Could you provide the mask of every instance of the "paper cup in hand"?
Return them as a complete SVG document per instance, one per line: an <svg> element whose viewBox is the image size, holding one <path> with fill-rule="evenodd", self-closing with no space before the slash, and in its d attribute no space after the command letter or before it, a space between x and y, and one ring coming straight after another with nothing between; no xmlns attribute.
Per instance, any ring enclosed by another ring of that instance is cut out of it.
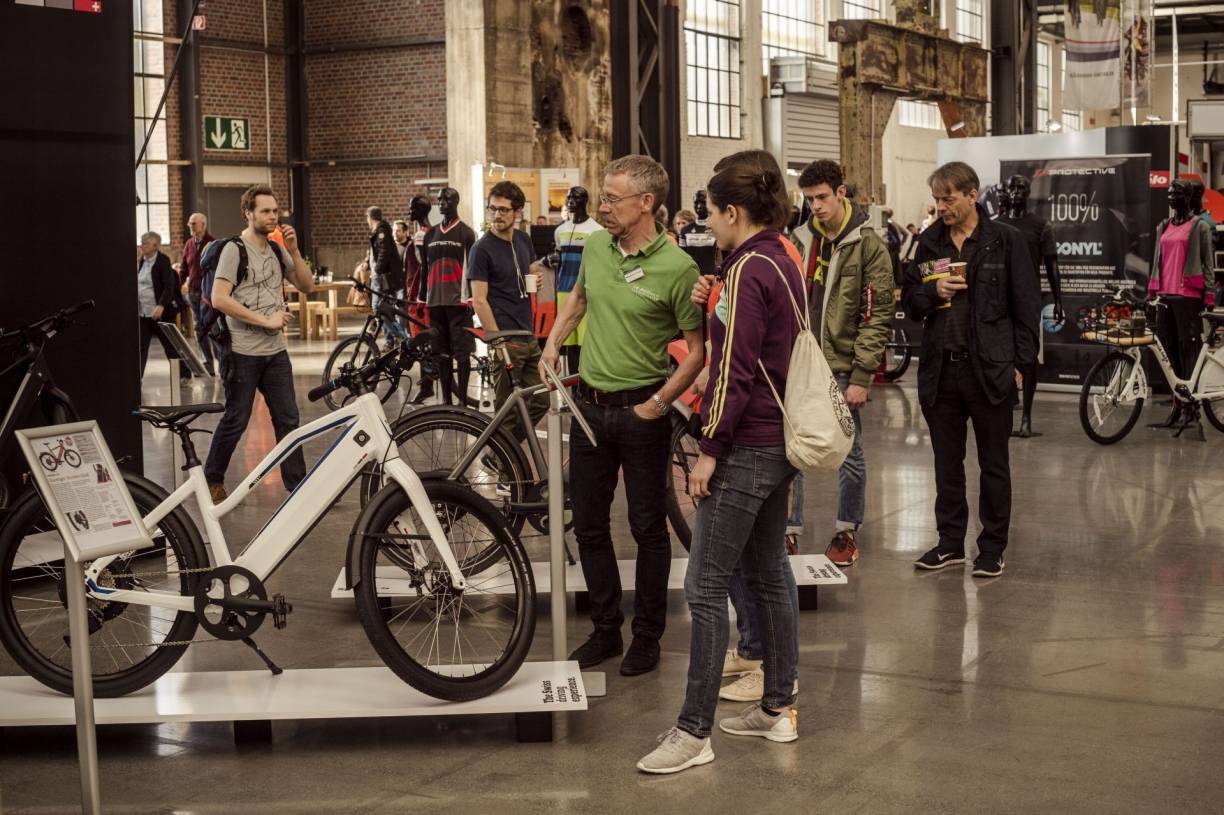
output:
<svg viewBox="0 0 1224 815"><path fill-rule="evenodd" d="M525 277L525 291L528 293L536 293L538 288L537 283L537 278L535 274L527 274Z"/></svg>

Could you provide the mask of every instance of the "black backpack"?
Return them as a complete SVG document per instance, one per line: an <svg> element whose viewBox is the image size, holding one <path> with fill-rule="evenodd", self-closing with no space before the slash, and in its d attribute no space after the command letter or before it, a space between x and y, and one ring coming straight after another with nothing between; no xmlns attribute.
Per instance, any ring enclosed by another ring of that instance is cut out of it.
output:
<svg viewBox="0 0 1224 815"><path fill-rule="evenodd" d="M200 260L201 274L201 294L200 323L205 333L216 342L220 344L227 344L229 340L229 330L223 313L214 309L211 300L212 291L221 254L227 244L235 244L239 254L236 276L235 290L244 282L248 271L248 258L244 242L240 235L224 239L214 240L206 246ZM268 242L274 246L273 253L281 267L282 278L285 271L285 263L278 246L273 242Z"/></svg>

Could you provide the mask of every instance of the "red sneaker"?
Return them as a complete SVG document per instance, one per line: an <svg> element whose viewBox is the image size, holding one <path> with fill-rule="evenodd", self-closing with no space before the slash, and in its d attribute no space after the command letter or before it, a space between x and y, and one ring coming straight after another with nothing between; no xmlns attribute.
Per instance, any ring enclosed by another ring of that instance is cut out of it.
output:
<svg viewBox="0 0 1224 815"><path fill-rule="evenodd" d="M850 567L859 560L859 552L855 543L855 533L850 530L837 531L825 553L833 564L839 567Z"/></svg>

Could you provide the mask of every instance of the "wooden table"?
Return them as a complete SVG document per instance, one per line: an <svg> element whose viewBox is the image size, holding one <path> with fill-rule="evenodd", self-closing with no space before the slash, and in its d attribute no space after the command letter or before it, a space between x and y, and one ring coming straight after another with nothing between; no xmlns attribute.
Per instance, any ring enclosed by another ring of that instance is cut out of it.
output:
<svg viewBox="0 0 1224 815"><path fill-rule="evenodd" d="M309 338L309 294L326 294L327 300L325 312L328 316L329 329L328 333L331 340L338 340L338 316L340 305L340 293L349 291L354 285L352 280L345 279L326 283L315 283L312 292L306 292L298 289L290 283L285 283L287 296L291 297L296 294L299 305L299 328L301 338L305 339Z"/></svg>

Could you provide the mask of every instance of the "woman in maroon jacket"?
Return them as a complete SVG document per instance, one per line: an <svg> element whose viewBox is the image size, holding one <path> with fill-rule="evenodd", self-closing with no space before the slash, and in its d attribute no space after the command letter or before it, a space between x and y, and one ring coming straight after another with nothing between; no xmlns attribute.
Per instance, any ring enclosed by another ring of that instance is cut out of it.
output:
<svg viewBox="0 0 1224 815"><path fill-rule="evenodd" d="M708 224L725 256L722 268L725 288L710 323L712 358L702 413L701 454L689 478L691 495L700 499L685 586L692 619L691 652L685 701L676 725L661 737L657 748L638 763L640 771L669 774L714 760L710 739L728 639L728 585L737 565L758 602L764 650L765 689L761 702L718 724L725 733L789 743L797 738L796 717L792 707L797 666L794 613L783 569L788 568L783 546L789 486L796 471L785 456L782 414L765 376L784 393L792 347L800 329L796 312L802 313L805 301L801 276L782 245L778 229L787 222L790 212L782 176L774 159L760 150L723 159L707 187L710 209Z"/></svg>

